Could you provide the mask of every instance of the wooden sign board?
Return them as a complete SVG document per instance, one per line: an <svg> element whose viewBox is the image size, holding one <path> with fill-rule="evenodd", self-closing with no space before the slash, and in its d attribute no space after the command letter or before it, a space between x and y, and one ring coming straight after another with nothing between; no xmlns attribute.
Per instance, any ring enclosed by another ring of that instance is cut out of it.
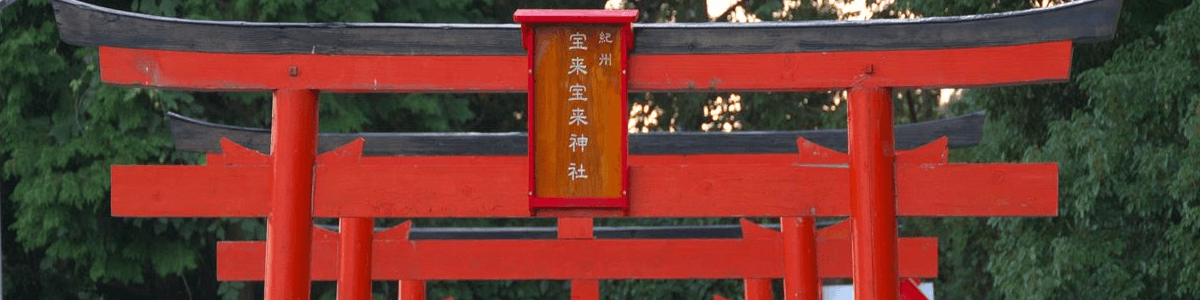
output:
<svg viewBox="0 0 1200 300"><path fill-rule="evenodd" d="M627 150L627 55L632 43L631 23L636 19L637 12L633 10L518 10L513 18L522 24L522 31L529 62L529 195L530 209L591 208L613 208L624 209L628 207Z"/></svg>

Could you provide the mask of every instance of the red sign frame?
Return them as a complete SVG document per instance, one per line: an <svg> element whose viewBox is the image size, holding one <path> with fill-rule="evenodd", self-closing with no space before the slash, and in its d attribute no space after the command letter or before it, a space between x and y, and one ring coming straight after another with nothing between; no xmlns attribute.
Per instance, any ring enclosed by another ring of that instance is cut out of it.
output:
<svg viewBox="0 0 1200 300"><path fill-rule="evenodd" d="M629 207L628 196L629 187L628 164L628 139L625 130L629 119L621 113L617 132L607 132L619 141L618 175L620 194L614 197L597 195L580 197L544 196L538 192L538 180L537 175L539 150L537 146L538 132L536 109L538 96L535 92L538 73L537 66L537 28L541 26L571 25L576 26L581 24L596 25L618 25L620 45L624 49L617 49L619 60L619 79L617 95L619 104L619 112L628 112L628 78L629 52L633 46L632 24L637 18L638 10L551 10L534 9L530 10L518 10L514 15L514 21L521 23L523 45L527 52L528 82L527 92L528 148L528 182L529 208L532 215L576 215L580 210L597 209L619 209L627 212ZM613 180L608 177L600 180Z"/></svg>

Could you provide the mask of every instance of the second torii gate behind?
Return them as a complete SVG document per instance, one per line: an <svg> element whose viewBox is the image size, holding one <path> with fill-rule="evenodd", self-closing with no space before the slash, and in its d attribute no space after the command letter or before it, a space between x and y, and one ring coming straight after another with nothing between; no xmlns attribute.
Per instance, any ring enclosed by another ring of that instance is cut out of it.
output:
<svg viewBox="0 0 1200 300"><path fill-rule="evenodd" d="M825 152L805 140L816 139L834 148L845 149L845 130L808 130L806 131L631 135L631 152L635 154L684 152L689 154L738 153L795 153L797 144L785 142L801 137L800 147L807 153ZM519 155L525 142L524 133L473 134L443 134L365 133L361 134L322 134L320 148L328 149L342 141L353 141L354 137L366 138L365 145L375 145L363 152L390 155ZM241 148L238 143L265 150L270 130L234 127L208 123L172 114L171 126L177 149L220 153L209 158L210 165L230 161L269 163L265 156ZM547 260L532 261L514 260L510 254L482 249L472 242L443 243L442 250L400 254L419 258L423 266L462 269L458 272L434 272L443 276L469 276L464 278L498 278L528 274L528 268L546 264ZM897 127L897 148L906 148L935 141L918 152L901 152L901 159L923 151L929 163L944 162L944 145L971 146L978 142L984 118L982 112L964 116ZM750 237L748 241L719 241L708 246L726 245L715 249L702 248L707 253L730 257L756 257L770 259L779 256L780 234L764 230L753 230L758 226L743 222L744 234L714 232L712 228L628 229L633 237L645 239L666 235L678 238ZM222 242L218 251L218 279L262 281L265 250L262 243ZM822 229L813 237L819 275L823 277L850 278L849 239L848 223L842 222L837 225ZM900 275L907 277L935 277L937 265L935 238L902 238L900 246ZM339 254L339 233L314 228L313 280L335 280L339 262L333 257L353 254L343 251ZM767 263L764 270L748 269L736 260L722 260L735 265L722 266L709 261L686 263L690 267L704 266L705 272L691 273L690 269L673 270L661 264L655 265L688 276L706 277L721 272L761 273L768 274L782 262ZM375 234L373 252L395 250L394 244L407 242L407 226ZM504 259L512 261L517 267L480 270L436 263L444 260L435 257L452 257L455 263L483 260ZM770 280L749 277L746 281L746 299L771 299ZM411 259L386 259L374 264L373 279L399 279L395 271L407 264L391 266ZM402 279L402 299L424 299L420 280ZM643 272L610 269L604 271L616 279L648 275ZM667 249L656 248L656 254L642 259L677 261ZM538 235L506 230L508 238L532 238ZM520 250L540 257L561 255L561 251L552 252ZM810 154L800 158L813 163L829 163ZM530 250L553 242L524 243ZM389 252L361 256L392 257L399 254ZM473 233L471 238L484 239L496 236ZM612 235L597 230L596 237ZM696 240L694 244L703 247L706 241ZM444 239L449 236L432 237L425 233L426 238ZM579 274L568 278L580 282ZM947 140L935 140L936 136L946 136ZM234 142L222 141L226 135ZM604 266L591 266L584 269L596 269ZM678 145L692 145L682 149ZM566 251L587 253L592 251Z"/></svg>

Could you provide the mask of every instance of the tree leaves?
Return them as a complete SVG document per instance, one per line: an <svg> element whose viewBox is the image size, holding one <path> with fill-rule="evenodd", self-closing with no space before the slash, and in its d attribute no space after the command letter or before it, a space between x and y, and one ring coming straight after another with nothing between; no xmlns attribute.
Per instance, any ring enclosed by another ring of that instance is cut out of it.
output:
<svg viewBox="0 0 1200 300"><path fill-rule="evenodd" d="M1118 36L1112 43L1082 47L1076 54L1075 70L1080 71L1069 84L977 90L968 94L967 107L989 109L984 143L955 157L973 161L1021 161L1058 162L1060 169L1059 217L1051 218L994 218L983 229L971 221L937 221L920 225L924 229L951 235L942 245L969 243L979 235L984 242L977 247L943 247L943 261L943 273L962 274L986 261L985 272L965 280L992 281L992 286L963 286L958 277L944 277L937 297L960 298L998 297L1024 299L1195 299L1200 287L1194 280L1200 267L1193 246L1198 244L1196 216L1197 172L1200 168L1195 115L1200 108L1199 24L1200 4L1188 1L1169 1L1150 9L1146 3L1127 3ZM1148 12L1159 12L1158 17L1149 17ZM1141 28L1156 28L1151 33ZM960 5L971 6L971 0Z"/></svg>

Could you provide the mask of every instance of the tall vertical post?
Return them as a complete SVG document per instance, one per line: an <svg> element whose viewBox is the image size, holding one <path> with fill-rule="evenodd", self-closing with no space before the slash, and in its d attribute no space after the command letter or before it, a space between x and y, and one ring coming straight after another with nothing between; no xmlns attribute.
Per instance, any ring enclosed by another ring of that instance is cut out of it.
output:
<svg viewBox="0 0 1200 300"><path fill-rule="evenodd" d="M853 268L852 275L856 299L872 299L893 300L899 298L897 256L897 239L895 190L893 112L890 88L854 87L849 91L848 108L848 133L849 167L851 186L851 224Z"/></svg>
<svg viewBox="0 0 1200 300"><path fill-rule="evenodd" d="M272 166L272 179L270 209L267 222L265 299L306 300L310 298L311 226L314 164L317 148L318 101L316 90L276 90L274 94L271 150Z"/></svg>
<svg viewBox="0 0 1200 300"><path fill-rule="evenodd" d="M594 222L592 218L558 218L558 231L557 235L559 239L594 239ZM571 297L572 300L599 300L599 281L595 279L573 279L570 281Z"/></svg>
<svg viewBox="0 0 1200 300"><path fill-rule="evenodd" d="M425 280L399 280L399 294L398 298L401 300L422 300L426 299Z"/></svg>
<svg viewBox="0 0 1200 300"><path fill-rule="evenodd" d="M821 284L817 269L815 217L781 217L781 229L784 241L784 299L789 300L819 300L821 296Z"/></svg>
<svg viewBox="0 0 1200 300"><path fill-rule="evenodd" d="M339 218L339 224L340 230L338 274L337 281L337 300L371 300L371 262L374 222L372 218L360 218Z"/></svg>
<svg viewBox="0 0 1200 300"><path fill-rule="evenodd" d="M767 278L746 278L744 281L744 300L773 300L773 295L771 283L771 279Z"/></svg>

